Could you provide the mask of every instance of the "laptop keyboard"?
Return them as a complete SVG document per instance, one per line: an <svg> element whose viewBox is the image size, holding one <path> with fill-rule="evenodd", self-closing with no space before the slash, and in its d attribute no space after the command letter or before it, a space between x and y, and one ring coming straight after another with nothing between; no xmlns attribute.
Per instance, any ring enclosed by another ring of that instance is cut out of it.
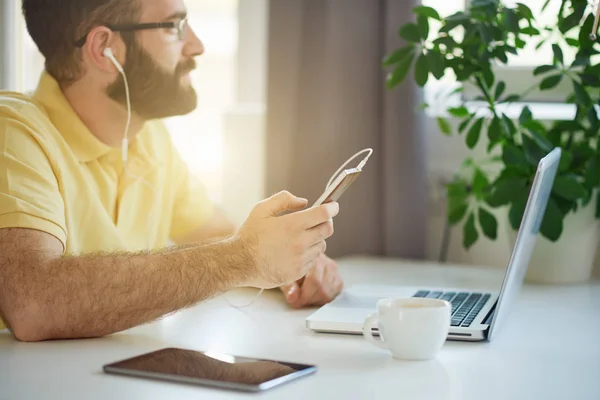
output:
<svg viewBox="0 0 600 400"><path fill-rule="evenodd" d="M451 315L451 326L458 327L469 327L472 323L485 304L492 295L488 294L463 292L451 292L433 291L421 290L413 295L413 297L442 299L450 302L452 306Z"/></svg>

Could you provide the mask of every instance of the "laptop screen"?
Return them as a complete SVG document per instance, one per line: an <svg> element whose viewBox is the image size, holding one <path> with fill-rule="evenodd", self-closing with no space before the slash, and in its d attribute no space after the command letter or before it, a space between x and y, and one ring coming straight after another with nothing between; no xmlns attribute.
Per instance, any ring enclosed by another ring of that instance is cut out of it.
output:
<svg viewBox="0 0 600 400"><path fill-rule="evenodd" d="M561 148L556 148L540 161L521 223L511 258L504 279L497 304L494 317L488 333L488 339L491 340L494 332L510 311L522 284L534 249L536 240L542 223L561 157Z"/></svg>

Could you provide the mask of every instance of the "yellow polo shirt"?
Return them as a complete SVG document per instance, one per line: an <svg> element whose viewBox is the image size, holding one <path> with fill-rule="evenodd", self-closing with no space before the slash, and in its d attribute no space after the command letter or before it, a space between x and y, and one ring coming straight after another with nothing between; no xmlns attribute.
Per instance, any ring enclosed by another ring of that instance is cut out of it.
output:
<svg viewBox="0 0 600 400"><path fill-rule="evenodd" d="M124 173L120 149L110 147L98 140L87 128L68 103L56 81L44 72L37 89L32 96L10 92L0 92L0 228L30 228L48 233L59 239L63 245L65 254L74 255L96 252L137 251L145 249L150 236L152 249L164 247L170 239L177 240L201 226L212 211L212 205L201 182L191 174L173 146L165 126L159 121L148 122L130 143L127 167L128 174ZM151 190L140 178L150 184Z"/></svg>

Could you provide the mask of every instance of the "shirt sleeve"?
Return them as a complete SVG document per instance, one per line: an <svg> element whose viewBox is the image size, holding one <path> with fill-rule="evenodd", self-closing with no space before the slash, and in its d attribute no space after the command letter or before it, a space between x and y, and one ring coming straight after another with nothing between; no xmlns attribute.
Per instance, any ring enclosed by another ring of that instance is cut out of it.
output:
<svg viewBox="0 0 600 400"><path fill-rule="evenodd" d="M172 240L178 241L183 239L201 227L213 213L214 209L214 205L210 198L205 186L198 177L193 174L183 160L175 147L171 143L170 148L170 158L172 165L172 169L173 179L175 183L175 198L172 216L170 236Z"/></svg>
<svg viewBox="0 0 600 400"><path fill-rule="evenodd" d="M45 232L58 238L66 249L67 238L63 200L59 190L59 185L50 162L45 152L29 129L21 122L11 118L0 116L0 228L22 228L33 229Z"/></svg>

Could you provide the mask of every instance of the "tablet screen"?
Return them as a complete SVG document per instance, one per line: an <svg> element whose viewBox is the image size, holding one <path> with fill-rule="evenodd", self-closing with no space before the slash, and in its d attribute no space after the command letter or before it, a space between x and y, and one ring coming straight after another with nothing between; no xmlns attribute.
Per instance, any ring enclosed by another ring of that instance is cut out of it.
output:
<svg viewBox="0 0 600 400"><path fill-rule="evenodd" d="M257 359L174 348L167 348L104 366L105 372L171 380L239 389L256 390L263 390L315 371L315 366L267 360Z"/></svg>

